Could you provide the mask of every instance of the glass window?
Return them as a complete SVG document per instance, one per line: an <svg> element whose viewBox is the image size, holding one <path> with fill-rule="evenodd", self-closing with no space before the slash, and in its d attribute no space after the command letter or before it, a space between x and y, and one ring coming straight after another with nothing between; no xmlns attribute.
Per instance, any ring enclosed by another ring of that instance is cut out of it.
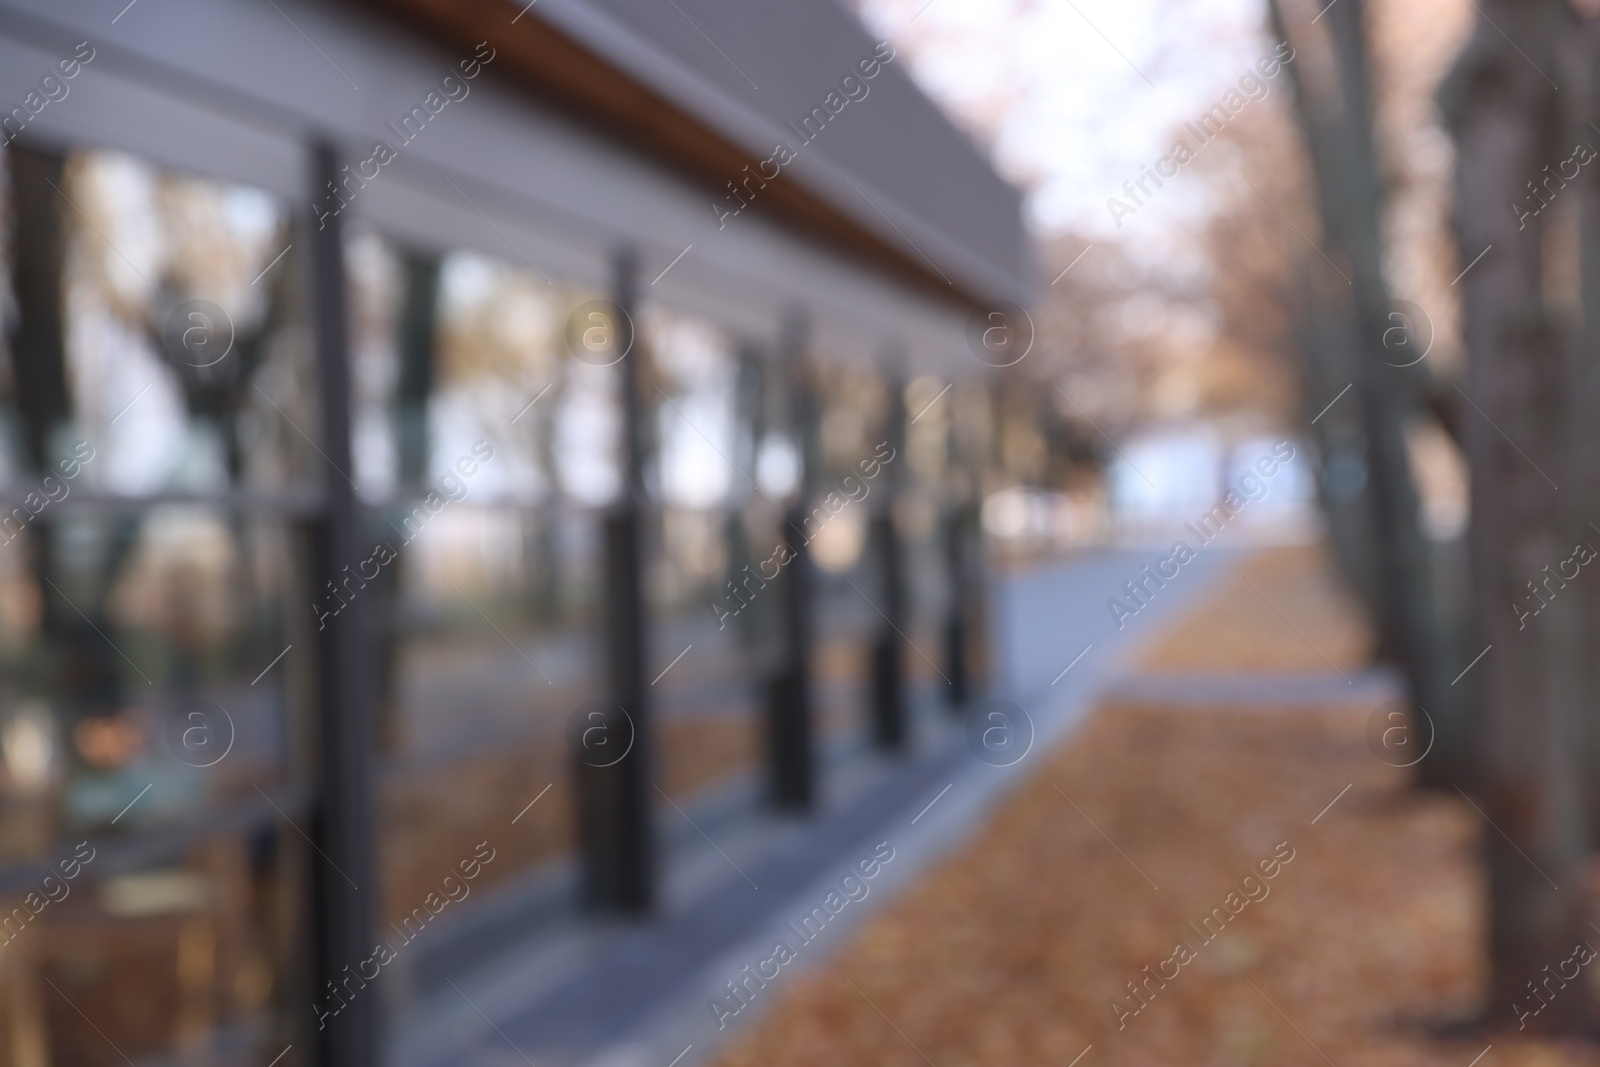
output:
<svg viewBox="0 0 1600 1067"><path fill-rule="evenodd" d="M304 814L297 741L311 683L309 593L303 520L315 511L315 398L302 319L299 265L283 204L257 189L168 172L125 154L83 150L63 156L13 146L5 152L4 225L17 258L5 272L6 347L0 362L0 871L0 1046L8 1063L114 1064L128 1056L268 1059L287 1045L283 1008L304 950L304 840L283 821Z"/></svg>

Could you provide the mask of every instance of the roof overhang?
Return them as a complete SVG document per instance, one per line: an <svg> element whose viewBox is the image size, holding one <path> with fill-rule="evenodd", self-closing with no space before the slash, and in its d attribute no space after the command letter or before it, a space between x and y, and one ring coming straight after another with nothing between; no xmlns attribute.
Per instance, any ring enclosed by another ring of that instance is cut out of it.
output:
<svg viewBox="0 0 1600 1067"><path fill-rule="evenodd" d="M708 221L728 199L727 183L755 172L779 138L795 144L795 134L774 120L783 107L771 99L785 86L768 85L767 115L744 104L728 86L700 76L692 57L648 37L628 17L641 15L624 2L608 8L588 0L541 0L522 9L506 0L360 0L465 51L487 39L497 50L496 71L707 190ZM1031 288L1027 241L1021 232L1020 199L897 68L886 66L879 77L893 89L875 115L860 107L863 122L896 124L908 119L964 176L968 203L908 206L902 193L927 178L930 159L906 159L897 176L893 167L874 176L851 164L849 143L809 148L760 189L750 208L839 253L943 300L971 307L997 300L1025 301ZM848 54L870 52L872 42L854 18L828 0L790 0L794 7L820 9L826 23L820 30ZM953 215L974 213L998 217L977 234L984 240L1003 230L1000 246L978 247L941 225ZM821 104L831 80L823 75L820 89L791 88L790 98ZM793 8L784 4L761 8L763 18ZM788 109L798 117L809 109L802 103ZM784 42L759 41L761 47L785 47Z"/></svg>

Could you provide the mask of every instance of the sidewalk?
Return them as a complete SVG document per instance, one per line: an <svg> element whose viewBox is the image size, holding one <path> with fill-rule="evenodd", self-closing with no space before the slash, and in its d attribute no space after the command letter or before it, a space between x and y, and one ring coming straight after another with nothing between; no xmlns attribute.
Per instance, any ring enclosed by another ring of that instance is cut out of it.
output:
<svg viewBox="0 0 1600 1067"><path fill-rule="evenodd" d="M1027 780L968 841L868 923L828 965L786 986L776 1009L718 1058L717 1067L1057 1065L1470 1065L1491 1039L1435 1037L1434 1024L1471 1013L1482 982L1483 885L1474 849L1486 826L1463 801L1415 790L1409 772L1385 766L1368 751L1364 728L1382 681L1362 672L1359 626L1311 555L1279 551L1247 560L1147 648L1137 677L1104 702L1078 733L1034 762ZM1600 1063L1594 1049L1496 1038L1484 1065ZM1189 692L1149 690L1161 679L1210 679ZM1276 687L1276 700L1237 701L1251 685Z"/></svg>
<svg viewBox="0 0 1600 1067"><path fill-rule="evenodd" d="M1237 556L1219 552L1193 565L1140 625L1118 633L1102 603L1144 560L1127 552L1106 552L1000 580L996 606L997 692L1025 707L1037 733L1030 757L1016 767L995 768L977 760L968 747L964 723L944 710L930 691L919 695L912 751L887 759L853 742L834 752L826 775L820 811L808 821L774 817L761 807L755 781L747 779L663 814L662 837L668 842L661 912L648 924L605 923L584 917L571 907L570 872L552 871L540 907L512 901L504 905L517 920L497 928L503 950L492 965L464 969L471 952L436 954L420 977L432 988L403 1019L390 1061L402 1067L511 1063L639 1065L689 1067L708 1061L727 1039L756 1023L803 971L825 964L850 942L850 930L881 909L981 825L981 820L1006 794L1028 780L1026 769L1082 720L1098 691L1122 675L1128 658L1160 621L1195 601ZM881 842L893 851L860 900L842 911L758 1001L721 1020L707 1003L772 951L776 934L808 914Z"/></svg>

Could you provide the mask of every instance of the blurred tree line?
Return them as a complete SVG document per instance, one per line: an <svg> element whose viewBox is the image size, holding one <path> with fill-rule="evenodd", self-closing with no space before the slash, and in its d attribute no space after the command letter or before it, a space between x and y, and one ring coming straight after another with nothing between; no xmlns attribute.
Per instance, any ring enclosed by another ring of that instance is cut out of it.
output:
<svg viewBox="0 0 1600 1067"><path fill-rule="evenodd" d="M1415 765L1422 786L1469 799L1485 817L1490 984L1481 1022L1570 1031L1592 1023L1596 1005L1587 994L1533 1000L1530 990L1592 933L1589 876L1600 832L1600 672L1600 584L1587 564L1600 555L1600 360L1600 99L1600 9L1557 0L1265 0L1268 33L1293 47L1269 106L1243 111L1184 172L1209 187L1210 211L1188 232L1164 232L1165 260L1135 243L1066 232L1048 244L1037 316L1042 357L1032 371L1085 442L1173 419L1259 420L1299 426L1319 464L1318 490L1336 559L1367 606L1379 659L1399 671L1414 710L1407 730L1381 758ZM1464 522L1446 521L1464 495Z"/></svg>
<svg viewBox="0 0 1600 1067"><path fill-rule="evenodd" d="M1483 1022L1569 1031L1592 1023L1596 1005L1586 994L1531 1000L1530 990L1593 934L1588 882L1600 833L1600 579L1591 568L1600 546L1600 220L1600 4L1593 0L1263 0L1268 50L1285 40L1295 49L1263 105L1243 109L1183 172L1204 213L1153 231L1146 217L1114 237L1068 231L1046 241L1036 314L1041 355L1008 373L1032 376L1084 447L1165 421L1297 424L1318 464L1318 490L1336 559L1366 604L1380 660L1398 669L1415 710L1383 759L1415 764L1423 786L1469 799L1485 817L1490 983ZM1012 68L947 101L979 140L1001 155L1009 115L1040 108L1050 94ZM907 53L952 57L958 47L923 20L920 0L855 0L865 12L903 11ZM1139 74L1153 84L1194 71L1194 39L1138 52ZM986 18L995 35L1018 34L1036 5L1012 0ZM1036 152L1014 179L1042 184L1049 156Z"/></svg>
<svg viewBox="0 0 1600 1067"><path fill-rule="evenodd" d="M1455 278L1426 295L1395 287L1397 249L1408 239L1394 209L1416 146L1384 135L1385 93L1404 93L1405 38L1366 0L1267 0L1272 32L1295 45L1294 107L1319 241L1302 255L1292 302L1310 432L1324 460L1322 492L1339 556L1367 596L1383 656L1400 667L1414 708L1407 741L1419 756L1422 784L1468 797L1486 818L1490 983L1482 1022L1571 1031L1589 1022L1594 1006L1588 994L1531 999L1528 992L1593 932L1586 874L1600 821L1600 735L1592 712L1600 692L1600 659L1591 651L1600 631L1600 582L1584 572L1600 541L1593 501L1600 479L1596 344L1600 342L1600 168L1587 168L1595 143L1597 26L1564 0L1481 0L1465 12L1465 42L1433 89L1438 118L1453 143L1453 186L1437 199L1449 206ZM1470 474L1470 511L1463 552L1452 554L1426 534L1414 437L1422 425L1451 435ZM1454 15L1434 4L1433 21L1412 20L1409 41L1433 47ZM1333 461L1347 455L1362 477L1340 481ZM1445 351L1458 341L1458 359L1427 357Z"/></svg>

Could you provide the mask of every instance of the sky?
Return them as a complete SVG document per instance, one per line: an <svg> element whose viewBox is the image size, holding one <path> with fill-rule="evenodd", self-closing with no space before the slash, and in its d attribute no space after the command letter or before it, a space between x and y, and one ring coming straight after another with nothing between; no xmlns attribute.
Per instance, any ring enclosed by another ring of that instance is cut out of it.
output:
<svg viewBox="0 0 1600 1067"><path fill-rule="evenodd" d="M1265 0L853 0L867 25L909 55L911 75L921 88L989 149L1003 175L1028 190L1028 217L1041 238L1071 230L1087 238L1153 238L1205 215L1209 199L1202 178L1185 172L1119 231L1105 201L1171 148L1173 130L1208 108L1271 47L1265 34Z"/></svg>

